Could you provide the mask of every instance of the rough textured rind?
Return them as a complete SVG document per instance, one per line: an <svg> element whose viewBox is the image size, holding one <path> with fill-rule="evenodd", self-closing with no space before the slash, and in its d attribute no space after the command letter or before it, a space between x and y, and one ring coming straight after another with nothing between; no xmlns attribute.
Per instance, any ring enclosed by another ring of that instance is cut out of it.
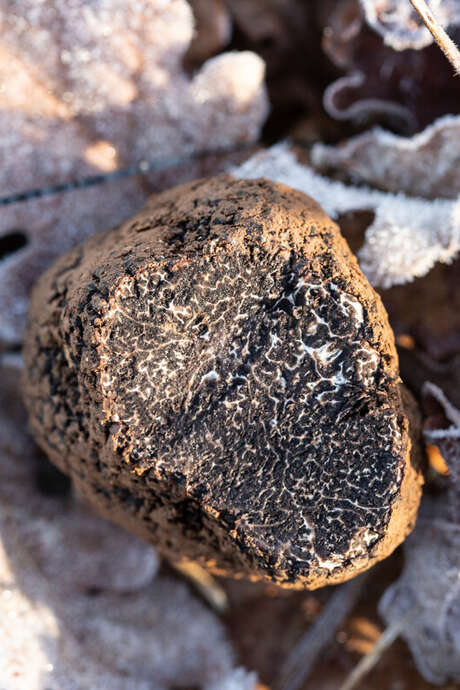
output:
<svg viewBox="0 0 460 690"><path fill-rule="evenodd" d="M189 183L153 198L141 213L118 229L96 237L59 259L39 282L33 294L25 350L25 397L32 431L52 460L72 476L78 488L105 514L154 543L170 558L195 558L215 572L273 581L288 587L315 587L348 579L390 553L413 526L420 496L421 476L416 466L411 435L417 436L417 420L400 383L392 334L381 301L366 281L338 229L315 202L302 193L264 179L238 180L225 176Z"/></svg>

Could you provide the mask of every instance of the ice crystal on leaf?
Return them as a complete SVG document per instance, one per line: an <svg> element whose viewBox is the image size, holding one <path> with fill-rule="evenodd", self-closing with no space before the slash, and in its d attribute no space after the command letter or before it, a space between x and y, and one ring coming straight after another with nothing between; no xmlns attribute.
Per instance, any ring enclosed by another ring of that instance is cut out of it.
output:
<svg viewBox="0 0 460 690"><path fill-rule="evenodd" d="M315 144L312 150L312 163L320 172L329 170L338 171L353 180L395 193L403 192L411 196L418 196L426 198L448 198L455 199L460 193L460 116L447 115L439 119L422 132L411 137L402 137L378 128L366 132L348 140L337 146L330 146L319 143Z"/></svg>
<svg viewBox="0 0 460 690"><path fill-rule="evenodd" d="M367 23L383 37L386 44L398 51L409 49L422 49L433 42L432 36L408 0L360 0ZM427 4L436 17L441 26L445 28L451 25L458 25L460 21L460 2L456 0L427 0Z"/></svg>
<svg viewBox="0 0 460 690"><path fill-rule="evenodd" d="M341 213L364 210L374 212L374 218L366 231L364 243L358 254L361 267L373 285L386 288L408 282L427 273L437 261L448 262L453 260L460 249L460 202L442 199L432 201L374 190L367 187L358 187L331 180L315 172L310 166L299 163L295 155L286 144L279 144L266 151L256 154L233 172L236 176L252 178L264 176L298 189L312 196L333 219Z"/></svg>
<svg viewBox="0 0 460 690"><path fill-rule="evenodd" d="M460 495L459 491L460 469L460 413L447 399L443 392L433 384L424 384L424 395L433 397L445 411L446 428L425 430L425 439L439 447L450 471L445 490L435 497L425 497L414 532L404 544L405 564L403 572L399 579L387 589L380 603L380 612L388 624L395 624L407 617L402 634L411 649L417 668L427 681L438 684L460 680Z"/></svg>

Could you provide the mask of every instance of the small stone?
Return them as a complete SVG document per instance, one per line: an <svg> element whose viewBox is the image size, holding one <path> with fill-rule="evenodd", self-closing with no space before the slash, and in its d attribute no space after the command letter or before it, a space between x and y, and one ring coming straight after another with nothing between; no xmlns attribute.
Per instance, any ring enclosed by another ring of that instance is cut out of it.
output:
<svg viewBox="0 0 460 690"><path fill-rule="evenodd" d="M270 581L286 587L317 587L349 579L391 553L414 526L423 481L418 462L419 419L414 402L401 384L393 335L380 300L363 275L338 228L312 199L300 192L265 179L237 180L228 175L186 184L152 198L139 214L117 229L95 237L58 259L39 281L33 293L25 345L25 396L32 431L40 445L99 511L149 541L171 560L194 559L215 573Z"/></svg>

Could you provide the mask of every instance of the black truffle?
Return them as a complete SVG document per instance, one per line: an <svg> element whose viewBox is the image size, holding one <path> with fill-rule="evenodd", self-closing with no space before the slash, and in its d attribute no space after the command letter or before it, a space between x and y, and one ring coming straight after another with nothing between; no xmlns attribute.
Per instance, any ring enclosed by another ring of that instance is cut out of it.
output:
<svg viewBox="0 0 460 690"><path fill-rule="evenodd" d="M218 573L268 580L286 586L311 588L348 579L390 553L413 527L420 496L421 478L415 457L418 422L414 406L400 382L392 333L382 303L365 279L337 227L307 195L266 180L239 180L224 176L183 185L153 198L141 213L116 230L94 238L59 259L40 280L33 295L25 347L25 393L32 431L53 462L72 476L76 485L104 514L152 542L171 559L192 558Z"/></svg>

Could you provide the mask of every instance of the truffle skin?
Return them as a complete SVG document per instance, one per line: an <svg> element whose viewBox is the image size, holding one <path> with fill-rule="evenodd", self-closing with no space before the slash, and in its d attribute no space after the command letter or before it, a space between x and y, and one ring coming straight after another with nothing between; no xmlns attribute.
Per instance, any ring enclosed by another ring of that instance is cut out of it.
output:
<svg viewBox="0 0 460 690"><path fill-rule="evenodd" d="M413 403L400 382L393 338L382 303L363 275L337 227L312 199L300 192L264 179L238 180L226 175L183 185L153 198L139 214L117 229L96 237L58 259L33 290L25 348L25 396L33 434L54 463L71 475L78 489L105 515L153 543L170 559L191 558L217 573L270 581L288 587L316 587L346 580L389 554L414 526L422 481L416 457L418 422Z"/></svg>

